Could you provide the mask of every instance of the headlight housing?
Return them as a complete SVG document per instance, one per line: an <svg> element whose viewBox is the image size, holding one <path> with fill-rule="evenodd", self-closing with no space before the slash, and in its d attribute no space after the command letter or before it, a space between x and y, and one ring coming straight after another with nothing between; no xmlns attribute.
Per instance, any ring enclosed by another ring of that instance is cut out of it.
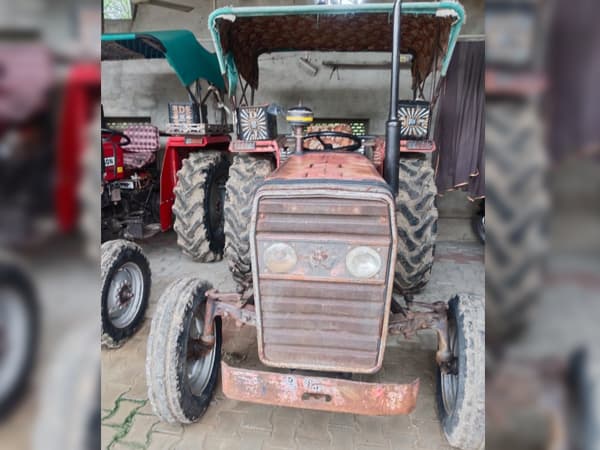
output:
<svg viewBox="0 0 600 450"><path fill-rule="evenodd" d="M260 106L242 106L237 109L238 131L238 135L241 140L246 141L254 141L274 139L277 135L277 119L276 115L270 113L268 109L268 105Z"/></svg>
<svg viewBox="0 0 600 450"><path fill-rule="evenodd" d="M400 124L401 139L423 140L428 138L431 113L430 103L423 100L402 100L398 102L398 116Z"/></svg>
<svg viewBox="0 0 600 450"><path fill-rule="evenodd" d="M357 278L371 278L379 272L381 268L381 256L372 248L364 246L353 248L346 256L346 268L351 275Z"/></svg>
<svg viewBox="0 0 600 450"><path fill-rule="evenodd" d="M267 247L264 253L263 260L267 269L271 272L276 274L287 273L295 267L297 262L297 256L293 247L284 243L274 243Z"/></svg>

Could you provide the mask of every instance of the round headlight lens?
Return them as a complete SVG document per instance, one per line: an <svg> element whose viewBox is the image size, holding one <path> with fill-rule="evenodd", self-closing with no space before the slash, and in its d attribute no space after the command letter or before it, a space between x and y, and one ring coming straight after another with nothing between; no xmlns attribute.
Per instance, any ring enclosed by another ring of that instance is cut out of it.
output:
<svg viewBox="0 0 600 450"><path fill-rule="evenodd" d="M268 270L274 273L286 273L293 269L297 262L297 256L295 250L290 245L283 243L274 243L266 248L263 259Z"/></svg>
<svg viewBox="0 0 600 450"><path fill-rule="evenodd" d="M346 255L346 265L347 269L354 277L361 278L370 278L377 274L381 268L381 257L375 250L369 247L360 246L353 249Z"/></svg>

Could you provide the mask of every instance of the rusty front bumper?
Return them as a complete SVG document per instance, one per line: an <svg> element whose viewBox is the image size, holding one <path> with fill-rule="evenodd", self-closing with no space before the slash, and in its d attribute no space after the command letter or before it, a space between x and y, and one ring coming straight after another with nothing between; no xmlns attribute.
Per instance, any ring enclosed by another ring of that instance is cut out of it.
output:
<svg viewBox="0 0 600 450"><path fill-rule="evenodd" d="M409 384L389 384L360 382L331 378L278 373L235 368L221 362L223 393L229 398L237 400L264 404L367 415L393 415L408 414L414 410L419 388L419 379Z"/></svg>

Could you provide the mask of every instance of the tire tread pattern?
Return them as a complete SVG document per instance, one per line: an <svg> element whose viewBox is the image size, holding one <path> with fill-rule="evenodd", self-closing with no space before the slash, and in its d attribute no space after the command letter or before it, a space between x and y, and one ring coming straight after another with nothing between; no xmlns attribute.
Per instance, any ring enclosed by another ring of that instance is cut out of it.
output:
<svg viewBox="0 0 600 450"><path fill-rule="evenodd" d="M456 401L456 407L451 415L446 415L443 407L438 377L438 408L444 433L450 445L463 450L481 450L485 444L485 305L483 297L472 294L459 294L449 301L449 314L455 316L459 338L459 388Z"/></svg>
<svg viewBox="0 0 600 450"><path fill-rule="evenodd" d="M152 405L154 413L162 420L169 423L192 423L198 420L199 416L190 416L184 409L182 405L182 388L179 376L179 361L182 351L180 337L183 331L186 315L190 313L195 299L203 292L212 288L211 284L192 277L185 277L177 280L167 287L158 302L156 311L153 318L147 344L146 363L146 377L148 388L148 397ZM221 358L217 356L215 364L218 368ZM204 411L208 406L212 391L205 406Z"/></svg>
<svg viewBox="0 0 600 450"><path fill-rule="evenodd" d="M256 192L261 183L273 170L274 166L270 158L244 155L235 155L230 169L225 206L225 228L226 244L225 253L231 273L241 292L250 288L252 282L249 233L253 199Z"/></svg>
<svg viewBox="0 0 600 450"><path fill-rule="evenodd" d="M437 226L438 212L434 202L437 192L434 176L434 171L427 159L415 158L402 158L399 165L399 188L396 200L396 222L398 235L397 258L395 269L395 288L403 294L408 294L420 291L429 281L433 264L435 243L437 235Z"/></svg>
<svg viewBox="0 0 600 450"><path fill-rule="evenodd" d="M121 330L118 336L114 334L110 333L105 322L108 320L104 305L102 305L102 323L101 346L108 348L119 348L131 336L135 333L144 320L150 294L151 284L151 274L150 265L140 246L130 241L123 239L117 239L104 242L101 246L101 300L107 295L106 291L110 284L110 279L117 268L125 262L131 259L133 255L142 263L140 267L144 280L144 290L143 297L138 314L132 324L127 327L127 329Z"/></svg>
<svg viewBox="0 0 600 450"><path fill-rule="evenodd" d="M528 321L526 312L536 299L543 282L543 262L547 247L547 235L545 227L549 209L549 198L545 184L547 163L534 106L507 103L490 104L486 111L486 224L487 228L485 253L486 269L486 288L488 327L488 346L501 347L504 341L518 335Z"/></svg>
<svg viewBox="0 0 600 450"><path fill-rule="evenodd" d="M222 251L212 251L207 231L205 201L208 189L207 183L209 176L209 172L213 171L222 163L226 156L223 152L213 151L204 151L196 153L191 153L183 162L182 167L177 173L178 182L174 189L175 200L172 209L175 218L173 227L177 235L177 243L184 253L195 261L202 262L213 262L221 260L223 256Z"/></svg>

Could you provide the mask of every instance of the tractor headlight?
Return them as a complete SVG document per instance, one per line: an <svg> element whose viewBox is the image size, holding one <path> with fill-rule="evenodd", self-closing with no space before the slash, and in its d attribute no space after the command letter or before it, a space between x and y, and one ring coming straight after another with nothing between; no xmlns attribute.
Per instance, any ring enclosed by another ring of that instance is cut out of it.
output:
<svg viewBox="0 0 600 450"><path fill-rule="evenodd" d="M377 274L381 268L381 257L373 248L362 246L353 249L346 255L346 267L352 276L359 278L370 278Z"/></svg>
<svg viewBox="0 0 600 450"><path fill-rule="evenodd" d="M295 266L297 262L297 256L293 247L284 243L274 243L265 249L263 260L268 270L274 273L286 273L292 270Z"/></svg>
<svg viewBox="0 0 600 450"><path fill-rule="evenodd" d="M398 102L398 113L400 125L401 139L423 140L428 138L429 133L429 129L431 114L430 103L423 100L417 100L411 101L407 100L403 100Z"/></svg>

